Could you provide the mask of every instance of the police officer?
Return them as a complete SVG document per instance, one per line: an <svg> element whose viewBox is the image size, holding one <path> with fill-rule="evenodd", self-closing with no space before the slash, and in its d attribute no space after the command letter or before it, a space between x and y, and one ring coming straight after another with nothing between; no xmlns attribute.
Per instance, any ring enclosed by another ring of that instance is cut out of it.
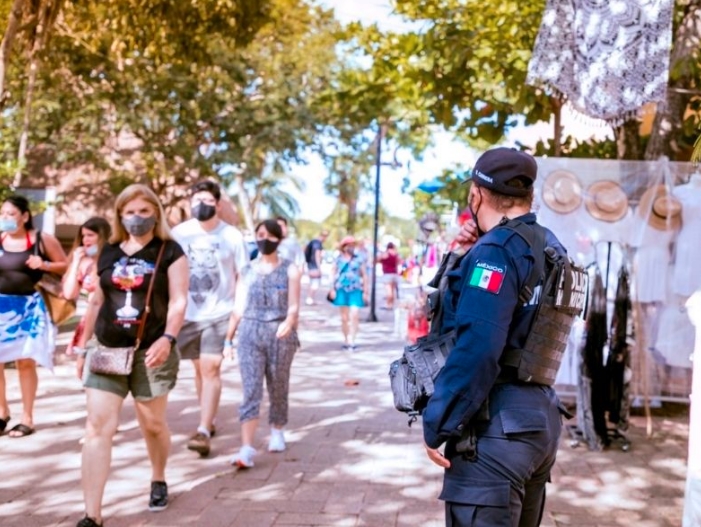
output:
<svg viewBox="0 0 701 527"><path fill-rule="evenodd" d="M504 226L508 220L517 220L528 226L536 226L536 216L531 211L537 167L534 157L509 148L496 148L483 153L474 166L468 204L480 237L456 270L450 273L442 332L457 331L457 342L435 382L435 390L423 414L424 439L428 458L445 469L443 489L440 498L446 502L446 526L496 527L501 526L526 527L539 525L543 514L546 483L555 460L561 429L561 406L553 389L547 385L518 381L518 369L501 364L505 350L523 348L538 306L537 294L525 301L522 293L537 259L528 242L514 230ZM543 229L546 244L565 256L565 250L550 231ZM470 231L463 233L463 242L469 242ZM438 450L444 444L444 454Z"/></svg>

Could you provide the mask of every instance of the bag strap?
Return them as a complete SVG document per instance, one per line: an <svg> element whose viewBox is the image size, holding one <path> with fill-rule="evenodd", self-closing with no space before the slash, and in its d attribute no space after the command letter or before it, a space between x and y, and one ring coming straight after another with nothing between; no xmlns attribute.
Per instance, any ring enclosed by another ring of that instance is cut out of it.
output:
<svg viewBox="0 0 701 527"><path fill-rule="evenodd" d="M37 230L36 233L33 254L37 256L40 256L41 235L41 230Z"/></svg>
<svg viewBox="0 0 701 527"><path fill-rule="evenodd" d="M334 289L338 289L337 283L341 277L342 274L347 270L350 265L350 264L355 256L352 256L350 260L347 262L345 262L344 266L340 269L335 280L334 281Z"/></svg>
<svg viewBox="0 0 701 527"><path fill-rule="evenodd" d="M524 223L519 220L510 220L501 224L500 226L507 228L518 234L528 245L532 252L535 260L534 265L528 278L522 288L519 295L519 301L525 304L532 298L535 288L542 277L545 269L545 249L547 245L544 228L537 224L529 225Z"/></svg>
<svg viewBox="0 0 701 527"><path fill-rule="evenodd" d="M148 287L145 302L144 314L141 319L137 333L135 347L138 350L144 333L146 320L151 309L150 302L157 274L164 251L166 243L165 239L161 245L156 261L153 274Z"/></svg>

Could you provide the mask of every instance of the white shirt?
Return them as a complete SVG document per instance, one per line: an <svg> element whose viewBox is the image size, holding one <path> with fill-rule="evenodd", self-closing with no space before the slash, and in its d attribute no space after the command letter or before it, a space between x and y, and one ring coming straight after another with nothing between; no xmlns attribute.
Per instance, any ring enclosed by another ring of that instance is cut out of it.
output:
<svg viewBox="0 0 701 527"><path fill-rule="evenodd" d="M190 268L190 281L188 295L188 301L185 319L189 321L201 321L212 320L230 315L234 307L236 280L239 273L248 262L248 254L241 232L236 228L222 221L211 231L204 230L198 220L191 219L173 228L172 235L183 249L188 259Z"/></svg>
<svg viewBox="0 0 701 527"><path fill-rule="evenodd" d="M299 243L294 238L286 237L280 243L277 250L280 258L286 259L294 263L299 269L303 269L305 261L304 253Z"/></svg>
<svg viewBox="0 0 701 527"><path fill-rule="evenodd" d="M701 260L701 246L698 242L701 231L701 185L689 184L677 187L672 191L682 204L682 226L676 241L676 253L674 273L672 280L672 286L674 293L687 297L701 288L701 274L698 269L698 265Z"/></svg>

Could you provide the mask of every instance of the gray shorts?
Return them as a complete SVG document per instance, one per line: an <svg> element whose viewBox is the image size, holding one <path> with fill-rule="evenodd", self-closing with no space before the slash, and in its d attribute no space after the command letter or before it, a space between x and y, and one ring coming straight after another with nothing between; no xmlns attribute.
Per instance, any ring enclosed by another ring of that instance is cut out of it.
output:
<svg viewBox="0 0 701 527"><path fill-rule="evenodd" d="M230 317L228 315L217 319L205 321L185 321L182 327L177 340L182 359L195 360L199 359L201 354L214 355L222 355Z"/></svg>
<svg viewBox="0 0 701 527"><path fill-rule="evenodd" d="M142 349L135 352L132 372L128 375L108 375L92 373L89 368L90 352L87 356L84 371L83 383L86 388L91 388L113 393L125 399L130 391L135 399L146 401L165 395L175 387L179 368L180 357L178 351L177 346L173 346L170 355L164 364L155 368L147 368L144 363L146 350Z"/></svg>

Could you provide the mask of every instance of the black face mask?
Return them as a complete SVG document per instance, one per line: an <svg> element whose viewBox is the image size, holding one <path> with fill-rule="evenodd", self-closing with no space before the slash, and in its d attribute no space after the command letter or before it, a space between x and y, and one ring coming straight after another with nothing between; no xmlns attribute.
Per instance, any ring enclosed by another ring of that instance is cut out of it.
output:
<svg viewBox="0 0 701 527"><path fill-rule="evenodd" d="M200 221L206 221L214 217L216 213L216 208L217 207L200 202L196 206L192 207L192 213L193 217Z"/></svg>
<svg viewBox="0 0 701 527"><path fill-rule="evenodd" d="M268 239L259 239L256 243L261 254L265 255L269 255L274 253L277 249L279 245L280 241L272 241Z"/></svg>
<svg viewBox="0 0 701 527"><path fill-rule="evenodd" d="M480 228L477 216L478 209L477 211L473 207L474 196L473 198L468 205L468 208L471 214L473 221L474 221L477 228L477 233L479 238L480 237L482 236L486 233ZM480 196L482 197L481 193L478 188L478 192L480 192ZM480 205L481 207L481 202Z"/></svg>

